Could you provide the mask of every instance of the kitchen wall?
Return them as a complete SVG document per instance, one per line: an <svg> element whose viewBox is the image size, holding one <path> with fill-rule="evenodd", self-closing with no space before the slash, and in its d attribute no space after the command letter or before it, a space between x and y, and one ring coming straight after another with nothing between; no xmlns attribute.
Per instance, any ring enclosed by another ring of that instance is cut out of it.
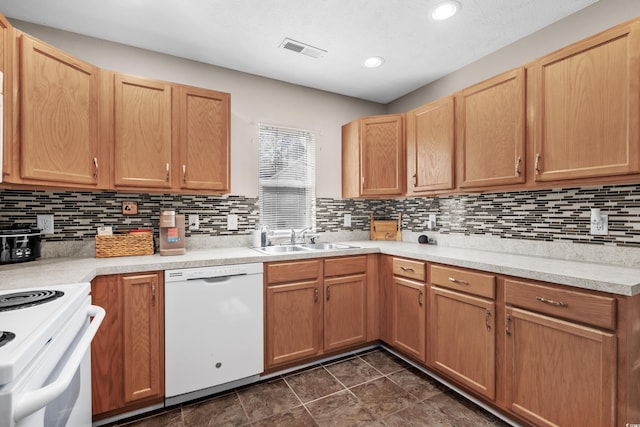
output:
<svg viewBox="0 0 640 427"><path fill-rule="evenodd" d="M103 68L230 92L232 96L232 194L225 196L159 195L106 192L29 191L0 190L0 227L18 222L34 225L36 213L55 213L56 234L44 237L44 256L94 255L93 237L97 226L118 224L127 227L156 227L160 208L170 207L186 214L200 214L200 230L188 232L188 247L236 245L248 245L250 233L259 217L257 202L257 123L262 122L315 130L318 136L317 168L318 230L346 240L368 238L370 212L377 216L394 218L402 211L404 238L414 241L417 234L425 233L428 213L436 213L438 230L427 233L445 244L539 254L545 256L581 258L598 261L600 254L607 252L605 261L640 267L640 185L630 185L546 190L371 201L341 199L340 176L336 161L340 158L340 125L357 117L392 112L403 112L519 65L576 40L640 15L640 0L602 0L574 15L385 106L237 72L196 62L18 21L13 22L17 28ZM610 236L598 237L588 235L588 217L590 207L601 207L610 217ZM139 212L137 216L123 216L120 209L122 200L138 200ZM229 212L240 217L238 232L226 232L226 216ZM343 213L352 214L352 227L342 227Z"/></svg>
<svg viewBox="0 0 640 427"><path fill-rule="evenodd" d="M341 198L341 175L335 171L336 159L341 159L341 125L358 117L385 113L386 109L383 105L273 80L185 59L80 35L12 19L12 24L18 29L99 67L120 72L191 85L231 93L231 194L252 197L258 196L258 158L257 125L263 123L306 129L316 132L317 197ZM316 59L301 55L300 61L312 61Z"/></svg>
<svg viewBox="0 0 640 427"><path fill-rule="evenodd" d="M434 198L412 198L392 200L357 200L325 198L317 198L317 228L324 240L335 240L324 233L336 233L341 240L368 239L371 212L376 218L395 218L402 212L403 231L409 240L415 241L414 235L425 233L445 243L452 242L457 246L477 245L470 238L494 238L481 241L480 246L486 249L504 249L504 241L519 241L581 244L583 252L596 247L619 250L607 256L607 262L640 266L640 185L621 185L576 188L445 196ZM139 227L157 229L159 211L163 208L172 208L183 214L199 214L200 229L187 232L187 248L250 244L250 234L259 219L257 199L242 196L156 195L106 192L102 193L54 191L0 191L1 206L0 227L21 221L33 226L36 214L55 212L56 234L45 237L44 257L78 255L93 256L95 229L99 226L119 225L126 228ZM609 215L609 236L590 236L589 216L591 207L601 208L603 214ZM121 215L121 203L128 200L138 200L138 215ZM239 231L226 231L226 216L231 213L239 216ZM428 214L437 214L437 230L427 232ZM352 227L343 227L344 213L352 214ZM576 258L575 250L569 254L560 251L554 256ZM620 258L620 249L633 248L631 255ZM531 251L531 245L520 245L523 251ZM508 251L520 250L509 246ZM588 258L598 260L599 255Z"/></svg>
<svg viewBox="0 0 640 427"><path fill-rule="evenodd" d="M388 104L387 109L388 113L402 113L487 79L500 73L525 64L535 59L575 42L607 29L618 24L640 16L640 0L600 0L592 5L577 12L560 21L548 26L450 74L430 84L418 89Z"/></svg>

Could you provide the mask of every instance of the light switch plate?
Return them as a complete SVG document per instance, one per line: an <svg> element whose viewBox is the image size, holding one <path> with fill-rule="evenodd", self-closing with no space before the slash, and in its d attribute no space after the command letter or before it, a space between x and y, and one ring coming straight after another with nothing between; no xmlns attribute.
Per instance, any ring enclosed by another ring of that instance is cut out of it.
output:
<svg viewBox="0 0 640 427"><path fill-rule="evenodd" d="M188 217L189 230L199 230L199 215L197 214L189 214Z"/></svg>
<svg viewBox="0 0 640 427"><path fill-rule="evenodd" d="M590 232L591 235L608 235L608 216L606 215L601 215L601 220L599 221L591 221Z"/></svg>
<svg viewBox="0 0 640 427"><path fill-rule="evenodd" d="M227 217L227 230L232 231L238 230L238 216L234 214L229 214Z"/></svg>

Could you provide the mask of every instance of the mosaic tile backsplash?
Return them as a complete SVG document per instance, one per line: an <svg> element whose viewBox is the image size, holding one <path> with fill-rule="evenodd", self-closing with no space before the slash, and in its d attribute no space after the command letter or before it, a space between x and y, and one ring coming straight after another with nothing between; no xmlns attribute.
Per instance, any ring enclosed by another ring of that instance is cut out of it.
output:
<svg viewBox="0 0 640 427"><path fill-rule="evenodd" d="M640 185L621 185L446 196L431 198L416 198L385 200L317 199L317 231L322 232L369 230L369 214L373 212L376 218L397 218L398 213L402 212L403 231L423 232L426 228L429 214L437 214L436 232L450 234L544 241L559 241L617 246L640 247ZM173 209L182 214L199 214L200 230L187 231L187 236L212 236L249 235L259 220L258 199L239 196L222 196L139 194L108 192L97 193L87 192L0 190L0 228L19 223L35 228L37 214L53 213L56 233L45 237L42 241L80 241L94 239L97 227L114 225L124 228L152 228L156 232L160 209ZM600 208L609 218L609 236L589 236L590 208ZM138 201L138 215L122 215L122 201ZM238 215L238 231L226 231L226 218L229 213ZM343 217L346 212L352 214L352 227L343 228Z"/></svg>

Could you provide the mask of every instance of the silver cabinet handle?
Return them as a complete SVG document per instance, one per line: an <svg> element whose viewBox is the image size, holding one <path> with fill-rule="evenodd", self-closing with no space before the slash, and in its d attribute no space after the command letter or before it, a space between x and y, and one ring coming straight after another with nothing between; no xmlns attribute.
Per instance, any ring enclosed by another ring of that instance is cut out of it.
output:
<svg viewBox="0 0 640 427"><path fill-rule="evenodd" d="M540 174L541 170L539 165L541 157L540 153L536 153L535 164L535 173L536 175Z"/></svg>
<svg viewBox="0 0 640 427"><path fill-rule="evenodd" d="M94 157L93 160L94 165L94 169L93 178L97 180L99 168L98 161L97 157Z"/></svg>
<svg viewBox="0 0 640 427"><path fill-rule="evenodd" d="M410 267L406 267L402 266L399 268L403 271L408 272L413 272L416 271L412 268Z"/></svg>
<svg viewBox="0 0 640 427"><path fill-rule="evenodd" d="M170 167L169 163L166 163L166 181L168 182L170 179Z"/></svg>
<svg viewBox="0 0 640 427"><path fill-rule="evenodd" d="M539 297L536 297L536 300L540 302L558 307L568 307L568 303L560 301L556 301L541 297L537 296Z"/></svg>
<svg viewBox="0 0 640 427"><path fill-rule="evenodd" d="M468 285L469 283L469 282L464 280L453 278L455 277L448 277L448 280L454 283L465 285Z"/></svg>
<svg viewBox="0 0 640 427"><path fill-rule="evenodd" d="M183 178L183 182L186 183L187 179L186 174L186 164L183 164L182 167Z"/></svg>
<svg viewBox="0 0 640 427"><path fill-rule="evenodd" d="M506 335L509 336L511 335L510 327L511 315L507 315L506 318L505 323Z"/></svg>
<svg viewBox="0 0 640 427"><path fill-rule="evenodd" d="M156 299L156 283L154 282L153 281L151 285L152 289L152 305L155 305Z"/></svg>
<svg viewBox="0 0 640 427"><path fill-rule="evenodd" d="M519 155L516 160L515 169L515 174L518 176L520 176L521 172L520 170L521 158Z"/></svg>
<svg viewBox="0 0 640 427"><path fill-rule="evenodd" d="M413 177L413 186L416 187L417 185L417 173L414 173L412 179Z"/></svg>
<svg viewBox="0 0 640 427"><path fill-rule="evenodd" d="M330 288L331 287L327 286L326 291L326 300L329 301L330 299Z"/></svg>
<svg viewBox="0 0 640 427"><path fill-rule="evenodd" d="M318 302L318 289L316 286L314 289L314 302Z"/></svg>
<svg viewBox="0 0 640 427"><path fill-rule="evenodd" d="M486 330L489 331L491 330L491 326L489 322L490 320L491 315L491 311L488 309L486 309L485 320Z"/></svg>
<svg viewBox="0 0 640 427"><path fill-rule="evenodd" d="M423 296L423 292L421 289L419 292L418 298L418 302L419 306L422 306L423 304L422 298Z"/></svg>

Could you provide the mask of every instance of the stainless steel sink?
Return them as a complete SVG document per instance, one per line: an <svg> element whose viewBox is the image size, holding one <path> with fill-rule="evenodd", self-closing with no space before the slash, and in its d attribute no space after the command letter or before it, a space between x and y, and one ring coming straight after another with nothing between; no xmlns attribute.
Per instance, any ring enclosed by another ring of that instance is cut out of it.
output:
<svg viewBox="0 0 640 427"><path fill-rule="evenodd" d="M302 252L312 250L303 246L299 245L277 245L275 246L270 246L253 248L261 252L269 254L276 254L296 252Z"/></svg>
<svg viewBox="0 0 640 427"><path fill-rule="evenodd" d="M301 244L300 246L311 249L316 250L333 250L352 249L357 247L344 244L340 243L320 242L319 243L309 244Z"/></svg>
<svg viewBox="0 0 640 427"><path fill-rule="evenodd" d="M309 251L325 251L349 249L357 248L357 247L339 243L320 242L322 243L306 244L298 244L290 245L292 244L271 246L252 248L258 251L268 254L278 254Z"/></svg>

